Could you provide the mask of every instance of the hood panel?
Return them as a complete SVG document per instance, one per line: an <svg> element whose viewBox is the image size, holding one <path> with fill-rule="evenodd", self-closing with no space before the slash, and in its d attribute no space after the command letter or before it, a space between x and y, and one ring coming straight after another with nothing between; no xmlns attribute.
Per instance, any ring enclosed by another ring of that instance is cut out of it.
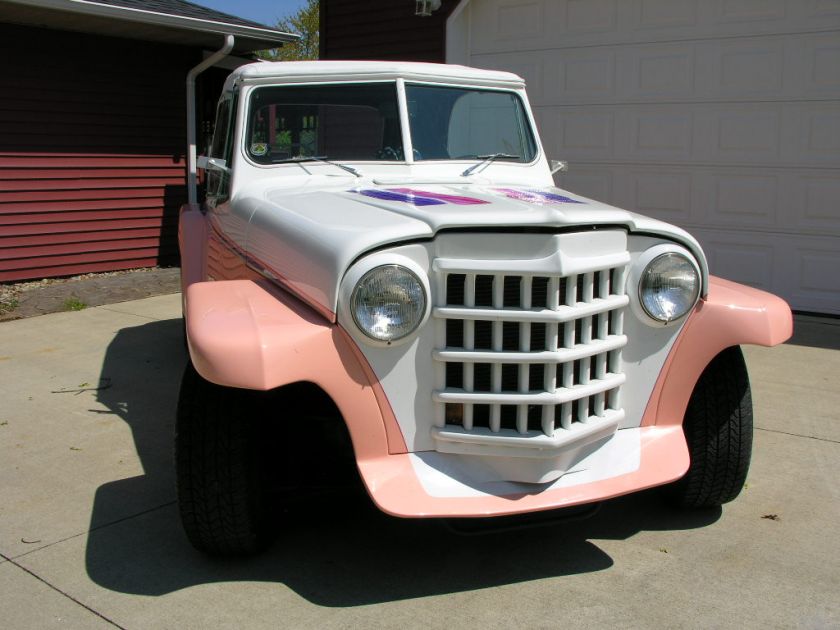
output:
<svg viewBox="0 0 840 630"><path fill-rule="evenodd" d="M302 295L335 313L339 282L352 262L366 252L395 243L429 238L441 230L457 228L544 227L566 228L571 226L622 225L632 232L640 231L664 236L681 242L694 252L706 276L705 260L695 240L679 228L556 188L531 188L512 185L424 184L377 185L370 182L352 184L342 177L343 186L327 180L319 187L313 181L304 189L290 189L266 184L251 190L248 196L233 201L255 208L248 231L246 247L249 257Z"/></svg>

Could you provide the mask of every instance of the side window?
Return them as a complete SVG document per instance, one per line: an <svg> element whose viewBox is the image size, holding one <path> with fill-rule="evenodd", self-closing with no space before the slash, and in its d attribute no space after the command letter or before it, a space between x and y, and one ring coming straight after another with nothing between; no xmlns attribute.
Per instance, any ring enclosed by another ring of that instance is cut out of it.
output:
<svg viewBox="0 0 840 630"><path fill-rule="evenodd" d="M210 150L210 157L224 160L229 169L231 161L234 127L233 123L234 101L230 98L224 98L218 105L213 138ZM207 204L212 207L225 201L229 195L230 175L228 171L217 167L209 166L207 170Z"/></svg>

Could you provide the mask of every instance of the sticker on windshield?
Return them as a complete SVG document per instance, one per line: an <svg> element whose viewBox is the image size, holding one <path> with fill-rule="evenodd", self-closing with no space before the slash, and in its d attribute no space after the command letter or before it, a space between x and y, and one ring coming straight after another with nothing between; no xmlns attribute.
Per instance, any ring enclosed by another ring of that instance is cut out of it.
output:
<svg viewBox="0 0 840 630"><path fill-rule="evenodd" d="M253 143L251 147L251 154L258 157L265 156L268 152L268 145L265 143Z"/></svg>
<svg viewBox="0 0 840 630"><path fill-rule="evenodd" d="M582 204L586 202L573 199L569 197L548 191L532 189L494 188L493 190L501 193L509 198L542 205L563 203Z"/></svg>
<svg viewBox="0 0 840 630"><path fill-rule="evenodd" d="M408 203L417 206L425 206L451 204L458 205L469 205L486 204L491 202L477 198L431 192L409 188L394 188L390 189L367 189L350 191L370 197L384 200Z"/></svg>

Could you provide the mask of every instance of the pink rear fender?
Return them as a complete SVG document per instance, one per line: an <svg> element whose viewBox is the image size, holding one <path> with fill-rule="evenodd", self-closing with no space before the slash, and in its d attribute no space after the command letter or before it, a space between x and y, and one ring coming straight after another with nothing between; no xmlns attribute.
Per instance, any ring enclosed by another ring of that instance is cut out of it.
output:
<svg viewBox="0 0 840 630"><path fill-rule="evenodd" d="M358 461L394 453L404 453L407 449L395 417L372 371L346 333L340 327L327 321L293 297L265 281L234 280L191 283L185 291L187 334L191 357L196 370L207 380L225 386L265 391L296 382L310 382L320 386L332 399L345 419Z"/></svg>
<svg viewBox="0 0 840 630"><path fill-rule="evenodd" d="M700 302L681 333L668 358L655 387L642 422L642 426L681 424L689 399L702 372L714 357L726 348L746 344L773 346L784 342L792 336L793 327L791 310L784 300L770 293L711 276L708 297Z"/></svg>

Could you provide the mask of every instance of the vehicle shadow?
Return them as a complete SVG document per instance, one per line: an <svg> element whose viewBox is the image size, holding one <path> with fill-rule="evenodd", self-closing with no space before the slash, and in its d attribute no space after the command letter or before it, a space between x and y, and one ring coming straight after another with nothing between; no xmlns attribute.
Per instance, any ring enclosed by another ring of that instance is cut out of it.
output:
<svg viewBox="0 0 840 630"><path fill-rule="evenodd" d="M180 345L180 320L168 320L120 330L108 348L101 376L112 385L99 391L98 400L129 425L145 474L106 483L95 494L86 549L86 569L93 582L116 592L156 596L195 585L226 581L258 581L281 584L319 606L345 607L408 599L604 570L614 562L592 539L626 540L643 530L679 530L703 527L719 519L721 510L687 513L666 508L653 490L607 502L595 516L586 520L475 536L461 536L442 527L439 521L396 519L379 512L364 493L350 486L306 497L285 510L277 542L260 556L237 560L209 558L193 550L180 527L175 500L172 448L173 423L179 381L187 357Z"/></svg>

